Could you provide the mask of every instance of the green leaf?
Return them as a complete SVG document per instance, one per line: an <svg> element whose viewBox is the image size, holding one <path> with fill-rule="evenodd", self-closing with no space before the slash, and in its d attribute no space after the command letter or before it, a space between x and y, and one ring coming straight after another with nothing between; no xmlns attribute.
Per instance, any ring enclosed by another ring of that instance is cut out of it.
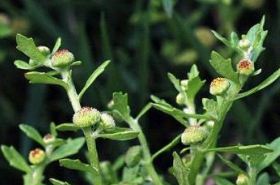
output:
<svg viewBox="0 0 280 185"><path fill-rule="evenodd" d="M58 148L52 153L50 157L50 161L53 161L64 158L71 155L76 154L84 144L85 140L84 138L78 138L74 139L68 139L66 143Z"/></svg>
<svg viewBox="0 0 280 185"><path fill-rule="evenodd" d="M105 69L110 62L110 60L108 60L106 61L99 66L90 76L86 82L83 88L79 94L79 99L81 99L83 95L86 91L91 85L99 75L103 73Z"/></svg>
<svg viewBox="0 0 280 185"><path fill-rule="evenodd" d="M269 178L269 174L267 173L263 173L260 175L259 176L257 180L257 184L255 185L269 185L270 184L269 180L270 182Z"/></svg>
<svg viewBox="0 0 280 185"><path fill-rule="evenodd" d="M65 182L52 178L49 179L52 184L55 185L70 185L68 182L64 181Z"/></svg>
<svg viewBox="0 0 280 185"><path fill-rule="evenodd" d="M196 95L204 84L205 82L205 80L202 81L199 76L199 73L196 65L193 65L191 68L190 72L188 74L188 83L186 91L187 97L190 101L194 101Z"/></svg>
<svg viewBox="0 0 280 185"><path fill-rule="evenodd" d="M103 132L105 133L99 134L98 133L97 137L114 140L119 140L121 141L134 139L134 138L138 137L139 132L128 128L120 128L116 127L118 128L108 129Z"/></svg>
<svg viewBox="0 0 280 185"><path fill-rule="evenodd" d="M59 38L61 37L57 38L56 42L52 51L52 56L57 50L58 52L59 47L60 49L61 43L61 38Z"/></svg>
<svg viewBox="0 0 280 185"><path fill-rule="evenodd" d="M133 146L128 149L125 156L125 162L128 167L132 167L138 164L139 164L140 161L142 157L142 147L138 145L134 146Z"/></svg>
<svg viewBox="0 0 280 185"><path fill-rule="evenodd" d="M222 147L207 149L206 152L214 152L212 151L219 152L225 152L238 154L253 155L260 155L272 152L273 150L270 148L264 145L250 145L246 146L236 146Z"/></svg>
<svg viewBox="0 0 280 185"><path fill-rule="evenodd" d="M173 9L175 4L174 0L162 0L163 6L164 9L168 17L171 18L173 13Z"/></svg>
<svg viewBox="0 0 280 185"><path fill-rule="evenodd" d="M56 126L54 122L51 122L50 127L50 132L52 136L57 137L57 135Z"/></svg>
<svg viewBox="0 0 280 185"><path fill-rule="evenodd" d="M7 147L9 146L2 145L1 148L3 154L5 158L9 163L9 164L15 168L24 172L29 173L31 170L30 166L27 163L24 159L17 151L13 146Z"/></svg>
<svg viewBox="0 0 280 185"><path fill-rule="evenodd" d="M137 120L138 120L148 111L152 108L152 103L148 103L148 104L144 106L137 116L136 119Z"/></svg>
<svg viewBox="0 0 280 185"><path fill-rule="evenodd" d="M57 130L62 131L76 131L80 129L81 128L77 127L74 123L63 123L56 126L56 128Z"/></svg>
<svg viewBox="0 0 280 185"><path fill-rule="evenodd" d="M207 114L215 118L219 117L218 116L218 105L216 101L212 99L204 98L202 100L203 107L206 112L206 114Z"/></svg>
<svg viewBox="0 0 280 185"><path fill-rule="evenodd" d="M259 84L259 85L253 88L252 89L242 93L238 94L234 100L240 99L255 93L263 89L271 84L275 81L280 77L280 68L276 71L265 80Z"/></svg>
<svg viewBox="0 0 280 185"><path fill-rule="evenodd" d="M226 78L235 82L238 82L238 75L233 69L231 59L227 59L223 58L220 54L212 50L210 63L212 66L216 71L219 74Z"/></svg>
<svg viewBox="0 0 280 185"><path fill-rule="evenodd" d="M31 126L24 124L20 124L19 128L30 138L37 142L38 143L43 146L45 145L43 141L43 139L39 132Z"/></svg>
<svg viewBox="0 0 280 185"><path fill-rule="evenodd" d="M180 185L189 185L189 183L187 177L188 172L185 167L183 162L180 157L175 151L173 154L173 174L176 178L179 184Z"/></svg>
<svg viewBox="0 0 280 185"><path fill-rule="evenodd" d="M214 177L214 178L216 185L235 185L233 183L226 179L221 177Z"/></svg>
<svg viewBox="0 0 280 185"><path fill-rule="evenodd" d="M125 120L129 119L130 115L130 109L128 105L128 95L125 93L120 92L117 92L113 93L113 111L117 112L119 115L120 116L121 116L123 120Z"/></svg>
<svg viewBox="0 0 280 185"><path fill-rule="evenodd" d="M231 45L230 41L229 41L218 33L216 31L212 30L212 32L216 38L222 42L223 43L230 48L231 46Z"/></svg>
<svg viewBox="0 0 280 185"><path fill-rule="evenodd" d="M42 63L44 62L46 58L39 50L36 46L32 38L28 38L20 34L18 34L16 35L17 49L22 52L26 55L31 59L35 61L39 61L37 62Z"/></svg>
<svg viewBox="0 0 280 185"><path fill-rule="evenodd" d="M66 90L68 87L67 83L66 83L61 80L51 76L43 72L39 72L33 71L35 72L31 72L25 73L25 78L29 80L31 84L32 83L47 84L58 85L64 87Z"/></svg>
<svg viewBox="0 0 280 185"><path fill-rule="evenodd" d="M226 159L221 155L218 154L218 156L223 162L225 164L234 171L240 173L245 173L243 174L247 173L244 171L235 164L232 162Z"/></svg>
<svg viewBox="0 0 280 185"><path fill-rule="evenodd" d="M176 78L173 74L169 73L168 72L168 77L173 84L176 89L178 92L182 92L183 91L180 85L180 80Z"/></svg>
<svg viewBox="0 0 280 185"><path fill-rule="evenodd" d="M260 163L260 165L256 168L260 171L267 167L271 165L271 163L277 159L280 155L280 137L274 140L274 141L267 145L269 148L273 149L273 152L266 154L266 158Z"/></svg>
<svg viewBox="0 0 280 185"><path fill-rule="evenodd" d="M76 159L77 160L67 159L63 159L59 160L60 167L61 166L69 169L76 170L86 172L88 172L98 174L97 170L92 168L89 164L82 163L80 160Z"/></svg>
<svg viewBox="0 0 280 185"><path fill-rule="evenodd" d="M19 69L27 70L31 70L35 68L36 67L32 66L29 64L21 60L16 60L14 63L15 66Z"/></svg>

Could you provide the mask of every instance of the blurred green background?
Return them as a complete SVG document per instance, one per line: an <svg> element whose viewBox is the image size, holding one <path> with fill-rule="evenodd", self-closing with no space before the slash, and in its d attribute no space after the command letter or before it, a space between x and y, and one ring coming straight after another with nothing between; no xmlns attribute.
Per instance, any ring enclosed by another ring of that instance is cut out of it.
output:
<svg viewBox="0 0 280 185"><path fill-rule="evenodd" d="M83 61L83 65L75 69L74 76L76 85L80 89L93 69L107 59L114 61L104 74L86 94L82 104L96 107L105 111L107 103L111 100L113 91L123 91L129 93L129 101L135 115L149 100L150 94L154 94L175 104L176 93L167 77L167 72L171 72L180 78L185 78L190 67L193 63L197 64L203 78L209 83L216 75L209 65L209 54L211 50L216 49L226 57L230 57L233 53L215 39L210 30L214 30L227 37L232 30L240 34L246 33L250 27L260 21L262 15L266 15L266 23L265 28L269 31L265 44L266 50L261 56L256 65L256 69L263 68L262 74L251 79L246 88L252 87L261 81L280 66L280 0L146 0L26 0L0 0L0 97L0 144L14 145L26 156L31 148L36 147L34 143L27 139L18 129L18 123L27 123L40 130L42 134L46 134L51 121L59 123L71 120L72 110L65 94L62 90L56 87L40 85L29 85L25 79L22 71L15 68L13 61L18 58L27 59L16 49L15 34L20 33L33 38L37 44L52 47L57 37L61 37L63 41L62 48L67 48L74 53L77 59ZM246 99L236 102L227 119L218 144L223 145L240 143L247 144L268 142L280 135L280 85L278 81L267 89ZM151 110L143 121L142 125L150 143L151 150L155 152L184 129L176 121L156 110ZM101 160L113 160L120 154L124 153L128 146L136 142L124 143L101 141L98 145ZM8 166L0 154L0 184L6 185L21 184L21 173ZM82 176L53 164L47 170L47 177L71 178L72 184L84 183ZM168 168L172 163L172 156L168 153L161 156L155 163L160 173L164 174L174 180L168 173ZM198 98L208 97L208 86L205 86ZM61 133L62 137L76 137L71 133ZM197 101L200 107L202 101Z"/></svg>

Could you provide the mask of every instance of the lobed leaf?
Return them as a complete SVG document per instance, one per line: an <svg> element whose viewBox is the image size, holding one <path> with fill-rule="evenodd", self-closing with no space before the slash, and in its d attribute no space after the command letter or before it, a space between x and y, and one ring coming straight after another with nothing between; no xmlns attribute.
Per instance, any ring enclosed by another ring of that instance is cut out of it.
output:
<svg viewBox="0 0 280 185"><path fill-rule="evenodd" d="M27 70L31 70L35 69L35 66L33 66L26 62L21 60L16 60L14 63L15 66L19 69Z"/></svg>
<svg viewBox="0 0 280 185"><path fill-rule="evenodd" d="M173 154L173 171L172 169L173 174L176 178L179 184L180 185L189 185L188 179L187 176L188 172L185 167L183 162L180 157L175 151Z"/></svg>
<svg viewBox="0 0 280 185"><path fill-rule="evenodd" d="M114 111L118 113L122 118L123 119L125 120L129 119L130 115L130 109L128 105L128 95L125 93L120 92L117 92L113 93L113 107L112 107Z"/></svg>
<svg viewBox="0 0 280 185"><path fill-rule="evenodd" d="M31 126L24 124L20 124L20 126L19 126L22 131L30 138L37 142L38 143L43 146L45 145L43 141L43 139L39 132Z"/></svg>

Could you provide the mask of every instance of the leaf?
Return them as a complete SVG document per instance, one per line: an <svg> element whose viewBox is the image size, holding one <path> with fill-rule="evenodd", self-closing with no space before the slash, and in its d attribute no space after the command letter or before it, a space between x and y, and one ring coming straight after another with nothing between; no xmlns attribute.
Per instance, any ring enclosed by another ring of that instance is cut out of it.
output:
<svg viewBox="0 0 280 185"><path fill-rule="evenodd" d="M171 18L173 13L173 9L175 4L174 0L162 0L163 6L164 9L168 17Z"/></svg>
<svg viewBox="0 0 280 185"><path fill-rule="evenodd" d="M32 66L29 64L21 60L16 60L14 63L15 66L19 69L27 70L31 70L35 68L36 67Z"/></svg>
<svg viewBox="0 0 280 185"><path fill-rule="evenodd" d="M204 84L205 82L205 80L202 81L199 76L199 73L196 65L193 65L191 68L190 72L188 74L188 83L186 91L185 89L188 99L190 99L190 101L194 101L196 95Z"/></svg>
<svg viewBox="0 0 280 185"><path fill-rule="evenodd" d="M236 172L245 174L247 172L244 171L235 164L232 162L226 159L221 155L218 154L218 156L224 163L225 164L230 168Z"/></svg>
<svg viewBox="0 0 280 185"><path fill-rule="evenodd" d="M128 97L126 93L119 92L115 92L114 94L113 92L113 107L112 105L113 110L117 112L122 118L122 119L126 120L129 119L130 115L130 109L128 105Z"/></svg>
<svg viewBox="0 0 280 185"><path fill-rule="evenodd" d="M202 99L203 109L207 112L205 113L215 118L219 117L218 116L218 105L216 101L212 99L204 98Z"/></svg>
<svg viewBox="0 0 280 185"><path fill-rule="evenodd" d="M138 137L139 132L131 129L125 128L116 128L112 129L108 129L103 132L105 133L99 134L97 135L98 139L100 137L102 138L114 140L119 140L121 141L133 139L137 137Z"/></svg>
<svg viewBox="0 0 280 185"><path fill-rule="evenodd" d="M37 62L42 63L44 62L46 58L39 50L36 46L32 38L28 38L20 34L18 34L16 35L17 49L22 52L26 55L31 59L35 61L39 61Z"/></svg>
<svg viewBox="0 0 280 185"><path fill-rule="evenodd" d="M59 47L60 49L61 43L61 38L60 37L58 38L57 39L55 43L54 47L52 51L52 56L57 50L58 52Z"/></svg>
<svg viewBox="0 0 280 185"><path fill-rule="evenodd" d="M68 182L64 181L65 182L52 178L49 179L52 184L55 185L70 185Z"/></svg>
<svg viewBox="0 0 280 185"><path fill-rule="evenodd" d="M260 171L267 167L271 165L271 163L277 159L280 155L280 137L278 137L278 138L274 140L274 141L267 145L269 148L273 149L273 152L266 154L266 158L260 163L260 165L256 168Z"/></svg>
<svg viewBox="0 0 280 185"><path fill-rule="evenodd" d="M214 177L216 185L235 185L233 183L226 179L221 177Z"/></svg>
<svg viewBox="0 0 280 185"><path fill-rule="evenodd" d="M239 146L237 146L222 147L207 149L206 152L214 152L212 151L219 152L225 152L238 154L253 155L260 155L272 152L273 150L270 148L264 145L260 145L256 144L258 145Z"/></svg>
<svg viewBox="0 0 280 185"><path fill-rule="evenodd" d="M276 71L266 79L258 85L250 90L247 91L242 93L238 94L234 100L240 99L255 93L263 89L271 84L275 81L280 77L280 68Z"/></svg>
<svg viewBox="0 0 280 185"><path fill-rule="evenodd" d="M180 85L180 80L176 78L173 74L169 73L168 72L168 77L173 84L176 89L178 92L182 92L183 91Z"/></svg>
<svg viewBox="0 0 280 185"><path fill-rule="evenodd" d="M187 177L188 171L187 171L185 166L184 166L183 162L180 157L175 151L173 154L173 174L176 178L179 184L180 185L189 185L189 183Z"/></svg>
<svg viewBox="0 0 280 185"><path fill-rule="evenodd" d="M39 132L37 130L30 126L25 124L20 124L19 128L30 138L32 139L38 143L43 146L45 145L43 141L43 139Z"/></svg>
<svg viewBox="0 0 280 185"><path fill-rule="evenodd" d="M74 139L68 139L66 143L58 148L52 153L50 157L50 161L53 161L64 158L71 155L76 154L84 144L85 140L84 138L78 138Z"/></svg>
<svg viewBox="0 0 280 185"><path fill-rule="evenodd" d="M17 151L13 146L7 147L9 146L2 145L1 148L3 154L5 158L9 163L11 166L15 168L24 172L29 173L31 170L30 166L27 163L24 159Z"/></svg>
<svg viewBox="0 0 280 185"><path fill-rule="evenodd" d="M106 61L99 66L90 76L86 82L83 88L79 94L79 99L81 99L83 95L86 91L91 85L99 75L103 73L105 69L110 62L110 60L108 60Z"/></svg>
<svg viewBox="0 0 280 185"><path fill-rule="evenodd" d="M54 122L51 122L50 127L50 132L52 136L57 137L57 135L56 126Z"/></svg>
<svg viewBox="0 0 280 185"><path fill-rule="evenodd" d="M148 103L148 104L144 106L137 116L136 119L137 120L138 120L148 111L152 108L152 103Z"/></svg>
<svg viewBox="0 0 280 185"><path fill-rule="evenodd" d="M61 80L51 76L43 72L39 72L33 71L35 72L31 72L25 73L25 78L29 80L31 84L32 83L47 84L58 85L64 87L66 90L68 87L67 83L66 83Z"/></svg>
<svg viewBox="0 0 280 185"><path fill-rule="evenodd" d="M211 56L210 64L211 64L214 69L215 69L217 73L228 79L238 83L239 82L238 78L238 74L233 70L231 59L227 59L223 58L220 54L214 51L212 51Z"/></svg>
<svg viewBox="0 0 280 185"><path fill-rule="evenodd" d="M92 168L89 164L82 163L79 159L74 160L70 159L63 159L59 160L60 167L61 166L69 169L76 170L86 172L88 172L98 174L97 170Z"/></svg>
<svg viewBox="0 0 280 185"><path fill-rule="evenodd" d="M231 47L231 43L225 38L215 31L213 30L211 30L215 37L223 43L230 48Z"/></svg>
<svg viewBox="0 0 280 185"><path fill-rule="evenodd" d="M81 128L77 127L74 123L63 123L56 126L56 128L57 130L62 131L76 131L80 129Z"/></svg>

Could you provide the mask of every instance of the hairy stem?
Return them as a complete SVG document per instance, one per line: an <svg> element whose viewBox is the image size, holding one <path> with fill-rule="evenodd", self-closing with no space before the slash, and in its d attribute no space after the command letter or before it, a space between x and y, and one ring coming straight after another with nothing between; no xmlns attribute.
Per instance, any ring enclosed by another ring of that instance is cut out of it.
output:
<svg viewBox="0 0 280 185"><path fill-rule="evenodd" d="M102 179L100 172L99 160L97 151L96 147L96 143L94 138L92 137L90 128L84 128L83 131L86 141L89 154L89 158L91 167L98 173L94 174L93 174L95 181L96 185L101 185L103 184ZM69 99L75 113L81 109L81 106L77 92L72 79L71 72L72 71L64 71L61 73L63 81L67 83L68 84L67 93Z"/></svg>

